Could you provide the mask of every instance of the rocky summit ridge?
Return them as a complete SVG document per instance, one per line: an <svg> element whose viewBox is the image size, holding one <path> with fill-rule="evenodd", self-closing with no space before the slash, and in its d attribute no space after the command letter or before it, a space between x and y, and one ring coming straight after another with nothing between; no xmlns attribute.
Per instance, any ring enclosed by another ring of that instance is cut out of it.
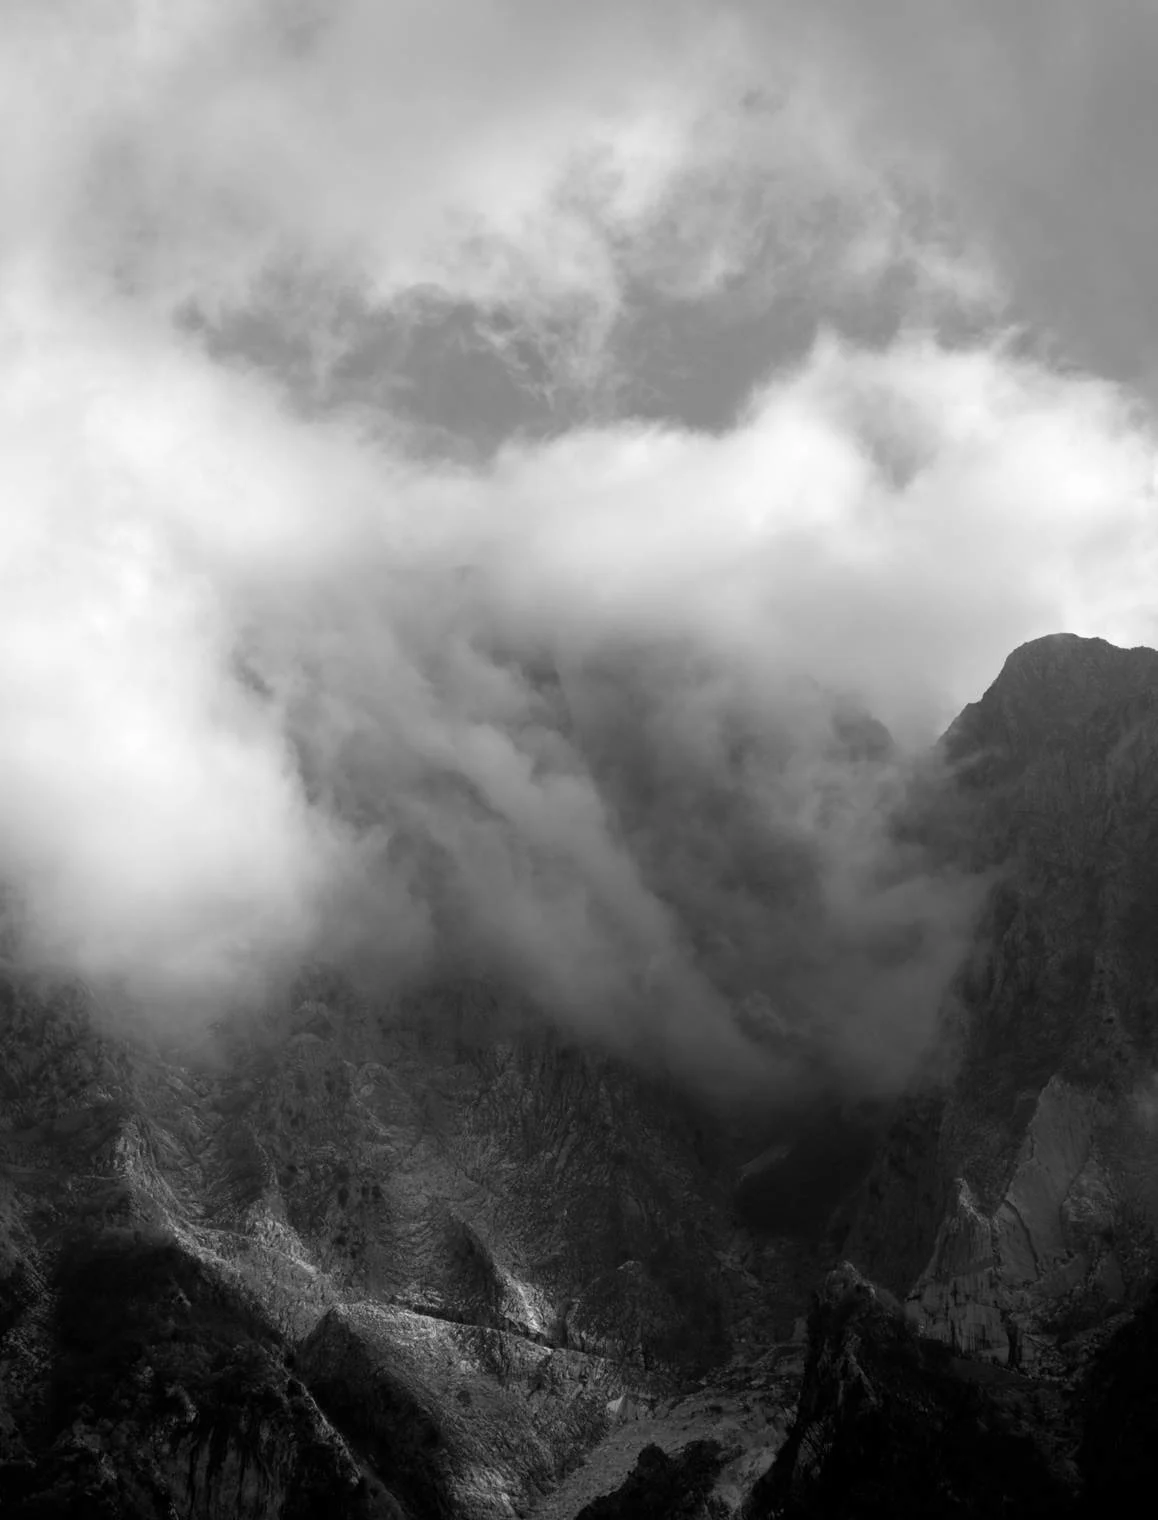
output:
<svg viewBox="0 0 1158 1520"><path fill-rule="evenodd" d="M895 1102L818 1112L784 1137L706 1109L666 1082L551 1033L487 987L461 980L375 1007L324 968L311 971L267 1022L224 1027L201 1056L114 1030L88 993L0 967L0 1504L5 1515L277 1520L312 1517L734 1517L1105 1513L1134 1483L1154 1480L1155 1235L1158 1229L1158 652L1058 634L1015 650L989 690L950 726L906 825L933 856L987 880L984 913L946 1003L939 1062Z"/></svg>

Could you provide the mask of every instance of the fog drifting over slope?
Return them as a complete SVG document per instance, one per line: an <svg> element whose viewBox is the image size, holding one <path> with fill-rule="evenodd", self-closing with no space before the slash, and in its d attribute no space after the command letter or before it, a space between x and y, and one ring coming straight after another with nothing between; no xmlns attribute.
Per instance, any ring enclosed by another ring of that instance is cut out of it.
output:
<svg viewBox="0 0 1158 1520"><path fill-rule="evenodd" d="M888 822L914 758L1021 640L1062 627L1133 643L1153 637L1154 435L1140 403L1110 380L1049 365L1014 321L1018 293L943 178L846 102L847 50L802 34L795 9L656 4L194 4L15 4L0 21L0 112L10 144L0 256L0 447L6 470L0 596L0 853L19 898L23 957L128 994L172 1026L264 995L268 982L315 954L347 963L381 988L435 966L488 968L525 987L553 1016L623 1047L654 1049L708 1080L799 1081L795 1058L753 1054L753 1023L851 1081L889 1085L911 1067L968 933L981 884L948 877L892 841ZM345 398L335 378L354 336L341 310L387 319L419 290L480 315L492 370L527 386L527 419L495 447L456 449L447 427L419 428L405 406ZM763 377L729 427L709 431L621 404L639 303L712 313L738 293L765 312L804 302L817 328L803 355L768 351ZM257 310L263 332L289 332L311 378L305 387L235 336ZM854 721L866 709L890 727L896 746Z"/></svg>

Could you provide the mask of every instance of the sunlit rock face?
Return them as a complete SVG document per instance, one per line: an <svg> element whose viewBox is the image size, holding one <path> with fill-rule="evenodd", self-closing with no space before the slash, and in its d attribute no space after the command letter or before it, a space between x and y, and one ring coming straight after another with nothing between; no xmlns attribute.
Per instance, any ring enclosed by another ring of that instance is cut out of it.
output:
<svg viewBox="0 0 1158 1520"><path fill-rule="evenodd" d="M1060 1365L1091 1326L1138 1303L1152 1275L1158 1214L1158 1169L1153 1164L1158 1057L1158 653L1062 635L1035 641L1012 654L995 684L952 725L941 746L956 772L952 790L931 803L925 827L949 855L995 874L989 909L959 980L960 1008L947 1038L956 1049L957 1070L946 1088L924 1092L903 1102L870 1177L845 1249L860 1264L907 1299L915 1323L959 1352L1022 1368Z"/></svg>

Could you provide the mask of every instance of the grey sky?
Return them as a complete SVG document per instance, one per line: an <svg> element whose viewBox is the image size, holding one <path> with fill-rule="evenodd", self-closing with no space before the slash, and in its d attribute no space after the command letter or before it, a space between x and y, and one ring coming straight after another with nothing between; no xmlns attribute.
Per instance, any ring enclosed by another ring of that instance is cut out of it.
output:
<svg viewBox="0 0 1158 1520"><path fill-rule="evenodd" d="M1152 382L1158 345L1158 306L1152 257L1158 236L1158 106L1153 85L1158 72L1158 8L1149 0L887 0L879 4L825 3L806 8L818 50L840 67L857 110L898 143L927 158L937 181L972 231L983 240L1003 271L1018 318L1049 327L1072 359L1118 376Z"/></svg>
<svg viewBox="0 0 1158 1520"><path fill-rule="evenodd" d="M668 185L669 201L604 252L619 269L621 305L605 357L614 368L614 404L588 374L551 398L563 421L583 407L671 418L716 428L732 419L745 394L770 368L799 356L824 321L871 341L886 340L904 321L933 321L954 330L1007 319L1026 324L1061 357L1150 390L1155 372L1158 318L1151 259L1158 232L1158 113L1151 84L1158 70L1158 8L1144 0L886 0L871 6L824 0L814 4L740 4L712 7L718 18L730 14L746 44L746 73L735 67L714 101L718 157ZM334 381L338 397L392 384L393 404L427 422L493 440L511 426L549 426L550 404L491 344L461 340L473 321L458 289L426 301L420 323L404 294L350 334L352 351ZM989 266L993 287L962 302L960 289L916 290L912 262L933 204L946 232ZM799 139L789 174L774 130L752 130L752 119L773 117L802 81L822 100L832 141L810 166ZM578 101L596 97L597 71L616 43L662 29L662 9L637 3L617 17L596 7L585 54L593 79L567 72ZM559 5L561 43L556 54L545 29L525 41L495 28L511 44L499 80L556 66L579 21ZM867 281L835 283L831 266L859 220L895 242ZM725 275L697 289L680 288L679 261L703 257L715 234L724 245ZM269 353L245 313L225 313L224 341ZM892 202L883 218L882 184Z"/></svg>

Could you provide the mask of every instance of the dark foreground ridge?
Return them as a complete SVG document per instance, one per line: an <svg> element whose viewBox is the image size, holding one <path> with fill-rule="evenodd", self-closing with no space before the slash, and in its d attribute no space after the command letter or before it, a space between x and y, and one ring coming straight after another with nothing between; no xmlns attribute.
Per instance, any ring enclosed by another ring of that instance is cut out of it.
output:
<svg viewBox="0 0 1158 1520"><path fill-rule="evenodd" d="M942 1343L920 1338L897 1304L846 1264L828 1274L810 1319L810 1352L796 1423L773 1469L757 1486L745 1510L746 1520L847 1515L896 1520L937 1515L981 1516L1009 1513L1037 1520L1069 1513L1077 1480L1054 1433L1066 1416L1059 1396L1008 1370L964 1361Z"/></svg>

